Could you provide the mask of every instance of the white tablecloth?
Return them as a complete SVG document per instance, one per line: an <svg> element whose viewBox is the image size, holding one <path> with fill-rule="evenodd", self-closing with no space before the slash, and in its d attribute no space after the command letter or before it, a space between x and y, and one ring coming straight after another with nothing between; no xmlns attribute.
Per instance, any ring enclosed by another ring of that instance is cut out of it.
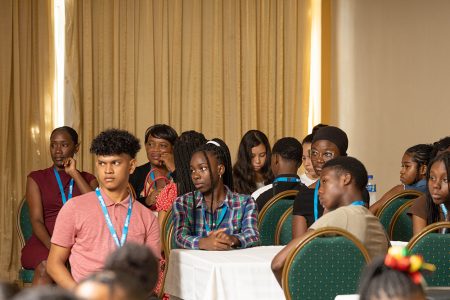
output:
<svg viewBox="0 0 450 300"><path fill-rule="evenodd" d="M265 246L239 250L223 251L211 251L176 249L171 251L165 286L166 293L186 300L197 299L214 299L218 300L241 299L247 300L252 299L262 300L267 299L273 300L284 299L284 295L273 274L270 266L273 258L284 246Z"/></svg>

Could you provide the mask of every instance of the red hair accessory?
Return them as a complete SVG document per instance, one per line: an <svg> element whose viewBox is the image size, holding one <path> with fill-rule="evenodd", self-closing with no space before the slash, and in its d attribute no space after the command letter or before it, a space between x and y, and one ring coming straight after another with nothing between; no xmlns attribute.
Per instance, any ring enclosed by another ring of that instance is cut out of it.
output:
<svg viewBox="0 0 450 300"><path fill-rule="evenodd" d="M415 284L419 284L423 282L423 278L420 271L428 271L432 272L436 270L435 265L424 262L423 257L419 255L409 255L408 250L403 247L391 247L388 252L384 260L384 264L392 269L407 273Z"/></svg>

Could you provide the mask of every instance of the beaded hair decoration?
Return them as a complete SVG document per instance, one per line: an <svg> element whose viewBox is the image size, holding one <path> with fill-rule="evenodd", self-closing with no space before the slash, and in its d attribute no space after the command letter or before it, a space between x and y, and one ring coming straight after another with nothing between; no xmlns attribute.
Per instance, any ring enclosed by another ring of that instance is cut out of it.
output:
<svg viewBox="0 0 450 300"><path fill-rule="evenodd" d="M432 264L424 262L423 257L419 255L409 255L408 250L403 247L391 247L388 252L385 258L384 262L385 266L398 271L405 273L410 276L410 277L415 284L423 284L423 277L421 272L431 272L435 271L436 267Z"/></svg>

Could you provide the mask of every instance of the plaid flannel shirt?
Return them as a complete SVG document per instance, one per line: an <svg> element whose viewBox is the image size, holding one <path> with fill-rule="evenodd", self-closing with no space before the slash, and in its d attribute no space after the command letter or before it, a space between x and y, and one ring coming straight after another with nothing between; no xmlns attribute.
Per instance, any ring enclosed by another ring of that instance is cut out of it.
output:
<svg viewBox="0 0 450 300"><path fill-rule="evenodd" d="M226 233L235 236L240 242L241 248L245 248L259 245L259 233L257 225L257 210L255 200L249 195L245 195L232 192L225 185L226 191L226 197L221 206L216 209L213 217L208 210L202 193L198 191L188 193L179 197L173 202L173 208L174 232L177 246L181 248L192 249L199 249L199 240L207 235L205 219L211 230L217 230L220 228L226 228ZM221 223L216 227L213 226L213 221L218 219L225 206L227 210ZM195 201L195 211L193 211Z"/></svg>

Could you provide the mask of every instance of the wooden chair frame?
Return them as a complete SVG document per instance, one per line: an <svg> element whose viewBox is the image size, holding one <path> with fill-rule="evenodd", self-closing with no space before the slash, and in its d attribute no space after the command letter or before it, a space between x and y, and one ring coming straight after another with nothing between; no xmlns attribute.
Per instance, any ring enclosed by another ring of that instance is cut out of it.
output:
<svg viewBox="0 0 450 300"><path fill-rule="evenodd" d="M24 196L21 201L17 210L16 217L16 230L18 234L19 238L20 247L22 248L25 246L25 242L26 242L22 231L21 220L21 212L23 207L26 202L26 198Z"/></svg>
<svg viewBox="0 0 450 300"><path fill-rule="evenodd" d="M158 294L158 298L162 299L164 295L164 286L167 273L168 269L169 259L171 248L171 241L173 233L173 223L170 225L167 232L165 230L170 219L173 218L172 212L172 208L170 208L166 213L162 222L161 229L161 238L165 260L165 267L163 273L162 281L161 284L161 288Z"/></svg>
<svg viewBox="0 0 450 300"><path fill-rule="evenodd" d="M288 197L294 197L300 192L297 190L288 190L281 192L272 197L261 210L261 211L258 216L258 228L259 226L266 215L268 210L278 201L281 199Z"/></svg>
<svg viewBox="0 0 450 300"><path fill-rule="evenodd" d="M21 250L25 245L26 241L22 231L21 218L21 214L23 207L26 203L26 197L23 197L18 207L16 214L16 230L19 238L19 242L20 248ZM32 284L29 282L25 282L25 284L20 276L21 271L30 271L26 269L25 269L21 266L20 268L18 277L17 282L18 286L22 288L22 287L27 286Z"/></svg>
<svg viewBox="0 0 450 300"><path fill-rule="evenodd" d="M450 222L437 222L427 226L420 232L410 240L406 247L409 251L410 250L424 237L430 233L442 228L450 228Z"/></svg>
<svg viewBox="0 0 450 300"><path fill-rule="evenodd" d="M390 240L393 240L393 236L395 225L397 222L399 218L404 211L412 206L414 201L412 198L411 200L409 200L397 209L397 210L394 214L389 225L388 235Z"/></svg>
<svg viewBox="0 0 450 300"><path fill-rule="evenodd" d="M292 300L291 296L289 292L289 269L290 269L295 257L305 246L307 244L316 238L319 237L333 234L336 235L342 236L350 240L361 252L366 262L367 265L371 260L366 248L356 237L349 232L343 229L335 227L325 227L313 231L306 234L304 238L298 241L297 245L291 250L287 257L282 273L282 286L285 296L287 300Z"/></svg>
<svg viewBox="0 0 450 300"><path fill-rule="evenodd" d="M293 207L291 207L286 210L280 218L277 224L275 234L275 245L280 245L280 239L282 227L284 223L285 223L287 218L291 215L293 211Z"/></svg>
<svg viewBox="0 0 450 300"><path fill-rule="evenodd" d="M381 206L376 214L376 217L380 218L381 215L388 206L394 201L398 198L405 196L410 196L414 197L413 199L422 195L424 194L420 192L415 190L404 190L394 195L390 198Z"/></svg>

